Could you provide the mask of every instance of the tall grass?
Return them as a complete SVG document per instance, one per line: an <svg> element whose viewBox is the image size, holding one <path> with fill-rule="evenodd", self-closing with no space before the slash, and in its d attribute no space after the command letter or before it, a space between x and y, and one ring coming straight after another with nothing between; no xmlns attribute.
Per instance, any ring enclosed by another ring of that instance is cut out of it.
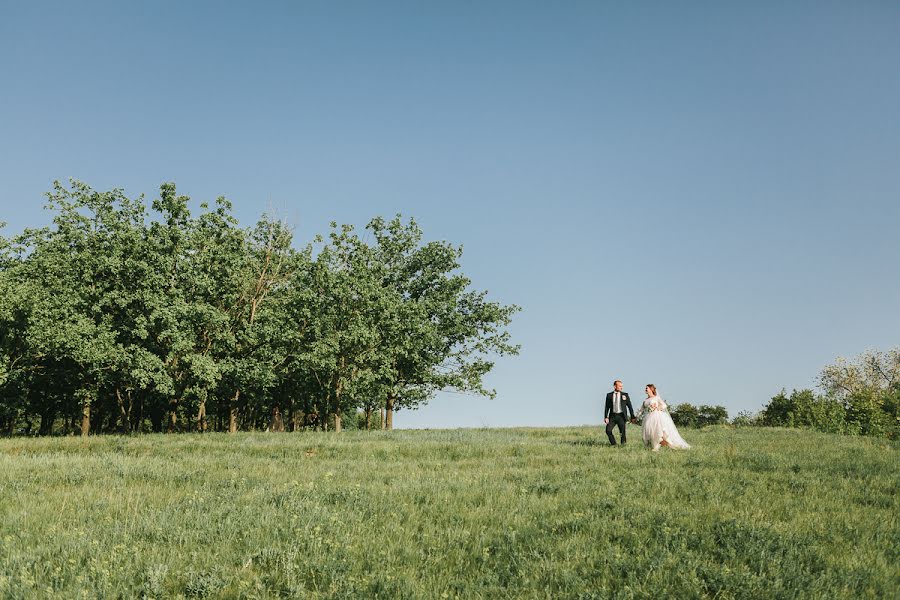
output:
<svg viewBox="0 0 900 600"><path fill-rule="evenodd" d="M692 451L651 453L635 444L611 449L599 428L419 431L276 434L228 434L0 440L0 597L168 598L173 597L254 598L692 598L896 597L899 588L898 445L882 440L792 430L711 428L686 432Z"/></svg>

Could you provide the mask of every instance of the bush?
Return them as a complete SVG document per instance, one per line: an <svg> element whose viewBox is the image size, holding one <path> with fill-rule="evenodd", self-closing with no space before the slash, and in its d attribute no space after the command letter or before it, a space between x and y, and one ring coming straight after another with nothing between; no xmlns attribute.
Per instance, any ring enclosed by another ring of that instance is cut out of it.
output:
<svg viewBox="0 0 900 600"><path fill-rule="evenodd" d="M678 427L697 427L699 417L697 408L688 403L683 403L673 407L670 411L670 414L673 420Z"/></svg>
<svg viewBox="0 0 900 600"><path fill-rule="evenodd" d="M709 425L717 425L727 423L728 417L727 410L722 406L715 406L701 405L698 410L698 425L701 427Z"/></svg>
<svg viewBox="0 0 900 600"><path fill-rule="evenodd" d="M797 427L807 427L821 431L833 433L851 433L855 432L848 422L847 417L847 411L843 405L835 399L825 396L818 396L808 389L802 390L793 390L790 396L785 395L784 390L774 397L761 413L760 418L763 425L770 426Z"/></svg>
<svg viewBox="0 0 900 600"><path fill-rule="evenodd" d="M671 408L670 413L675 424L680 427L703 427L709 425L715 425L727 423L728 417L727 410L721 406L715 406L703 405L695 407L689 403L683 403Z"/></svg>
<svg viewBox="0 0 900 600"><path fill-rule="evenodd" d="M848 431L855 434L885 437L896 439L898 430L897 391L882 392L863 390L847 396L846 419Z"/></svg>
<svg viewBox="0 0 900 600"><path fill-rule="evenodd" d="M759 414L748 411L742 411L737 414L732 421L732 425L738 427L761 426L761 419Z"/></svg>

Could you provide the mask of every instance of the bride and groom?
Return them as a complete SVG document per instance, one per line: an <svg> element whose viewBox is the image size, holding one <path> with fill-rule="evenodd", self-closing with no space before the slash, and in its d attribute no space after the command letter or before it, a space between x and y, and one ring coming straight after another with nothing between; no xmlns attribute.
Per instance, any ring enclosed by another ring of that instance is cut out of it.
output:
<svg viewBox="0 0 900 600"><path fill-rule="evenodd" d="M626 443L626 409L630 416L629 422L636 423L638 418L642 417L642 437L645 444L657 452L662 445L678 449L691 448L678 432L665 403L658 395L655 384L648 384L645 388L646 398L643 402L636 416L633 410L629 395L622 391L623 386L621 380L615 380L613 391L607 394L604 412L604 421L607 435L612 446L617 445L613 430L618 427L622 446Z"/></svg>

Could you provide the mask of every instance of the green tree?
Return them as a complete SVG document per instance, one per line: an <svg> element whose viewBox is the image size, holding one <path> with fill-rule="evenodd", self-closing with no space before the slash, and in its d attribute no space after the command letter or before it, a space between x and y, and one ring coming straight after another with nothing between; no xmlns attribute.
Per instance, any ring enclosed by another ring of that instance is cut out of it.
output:
<svg viewBox="0 0 900 600"><path fill-rule="evenodd" d="M689 403L681 403L671 408L670 413L674 423L679 427L697 427L699 422L699 413L698 408Z"/></svg>
<svg viewBox="0 0 900 600"><path fill-rule="evenodd" d="M393 410L416 407L444 389L494 396L482 383L494 356L517 353L506 329L518 308L490 301L460 271L461 250L445 242L422 243L422 230L412 221L373 219L368 229L372 242L361 239L350 226L333 226L327 239L297 250L287 225L265 216L251 229L241 229L224 197L192 214L187 196L179 195L173 183L164 183L149 209L142 196L131 200L120 190L100 192L73 180L67 187L57 182L48 196L53 225L0 240L0 423L6 432L31 431L37 418L41 434L51 433L61 418L63 431L128 433L149 427L156 431L256 428L284 429L283 410L292 429L317 422L320 427L371 426L373 412L382 407L387 428L392 426Z"/></svg>
<svg viewBox="0 0 900 600"><path fill-rule="evenodd" d="M884 352L879 350L868 350L853 359L839 357L834 364L825 366L819 375L819 386L831 397L842 399L859 392L894 390L900 385L900 346Z"/></svg>
<svg viewBox="0 0 900 600"><path fill-rule="evenodd" d="M887 351L869 350L852 359L839 357L834 364L825 366L819 376L819 384L829 398L842 404L845 411L848 432L896 438L900 432L900 417L895 399L900 391L900 346Z"/></svg>
<svg viewBox="0 0 900 600"><path fill-rule="evenodd" d="M768 426L789 426L790 421L793 410L793 403L783 388L776 396L772 397L770 401L760 413L760 418L763 425Z"/></svg>
<svg viewBox="0 0 900 600"><path fill-rule="evenodd" d="M287 376L289 358L298 352L300 339L290 331L289 307L291 294L290 288L295 272L309 263L309 248L297 253L292 248L292 232L284 223L264 216L252 231L246 233L239 245L236 231L232 233L234 241L214 263L221 265L228 260L230 278L223 276L218 279L228 282L218 294L220 307L228 316L229 335L219 350L221 360L225 364L223 389L228 399L228 431L236 432L240 413L249 424L269 413L281 413L282 400L270 397L274 389L287 390L282 380Z"/></svg>
<svg viewBox="0 0 900 600"><path fill-rule="evenodd" d="M102 396L121 372L123 350L128 343L117 328L117 316L128 303L129 285L135 279L125 274L134 268L127 258L141 252L129 245L142 218L140 203L131 201L119 190L97 192L81 182L72 181L67 189L57 181L48 196L48 208L54 211L53 227L26 231L15 240L22 258L17 269L17 286L28 299L25 341L32 369L30 389L51 391L47 379L52 377L55 391L67 390L64 395L77 400L81 414L81 433L88 436L93 423L101 430L105 418L116 419L112 402ZM48 400L60 395L47 393Z"/></svg>
<svg viewBox="0 0 900 600"><path fill-rule="evenodd" d="M342 414L351 408L355 413L354 398L359 398L358 388L368 380L367 374L379 360L379 354L384 351L378 325L380 311L391 302L379 276L380 266L371 248L354 233L352 226L333 223L328 242L320 251L310 267L302 272L305 279L296 284L309 308L303 314L312 318L305 330L305 339L301 342L304 349L301 359L309 375L305 380L313 386L316 401L315 411L323 428L332 416L335 430L340 432Z"/></svg>
<svg viewBox="0 0 900 600"><path fill-rule="evenodd" d="M789 397L784 390L773 398L760 414L760 420L763 425L770 426L797 427L808 427L827 432L842 433L847 431L846 412L843 405L830 397L816 395L811 389L793 390Z"/></svg>
<svg viewBox="0 0 900 600"><path fill-rule="evenodd" d="M723 424L727 422L728 417L727 410L721 406L717 406L701 405L696 407L688 403L683 403L673 407L670 411L670 415L677 426L694 427L702 427L710 425Z"/></svg>
<svg viewBox="0 0 900 600"><path fill-rule="evenodd" d="M710 425L715 425L727 423L728 417L727 410L722 406L702 405L698 407L698 426L702 427Z"/></svg>
<svg viewBox="0 0 900 600"><path fill-rule="evenodd" d="M375 236L378 259L382 266L383 286L392 292L386 296L392 300L382 314L380 328L385 339L383 355L378 367L377 387L385 396L385 427L391 430L394 409L413 408L428 400L435 391L447 389L493 397L496 391L484 388L483 377L494 366L490 356L516 355L520 347L510 343L510 336L506 328L519 307L487 301L485 292L470 289L471 281L459 272L462 250L445 242L420 243L424 234L414 220L404 223L399 216L387 222L380 218L373 219L366 228Z"/></svg>

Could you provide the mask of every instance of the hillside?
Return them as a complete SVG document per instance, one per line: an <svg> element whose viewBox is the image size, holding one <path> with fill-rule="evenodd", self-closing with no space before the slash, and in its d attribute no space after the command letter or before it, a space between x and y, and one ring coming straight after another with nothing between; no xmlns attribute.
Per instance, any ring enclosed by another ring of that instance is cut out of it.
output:
<svg viewBox="0 0 900 600"><path fill-rule="evenodd" d="M638 446L639 430L630 425L631 445L610 449L600 428L519 429L270 434L226 434L0 440L0 597L209 597L216 598L329 597L432 598L785 597L889 597L899 589L898 446L880 439L844 437L794 430L713 428L684 431L692 451L651 453Z"/></svg>

